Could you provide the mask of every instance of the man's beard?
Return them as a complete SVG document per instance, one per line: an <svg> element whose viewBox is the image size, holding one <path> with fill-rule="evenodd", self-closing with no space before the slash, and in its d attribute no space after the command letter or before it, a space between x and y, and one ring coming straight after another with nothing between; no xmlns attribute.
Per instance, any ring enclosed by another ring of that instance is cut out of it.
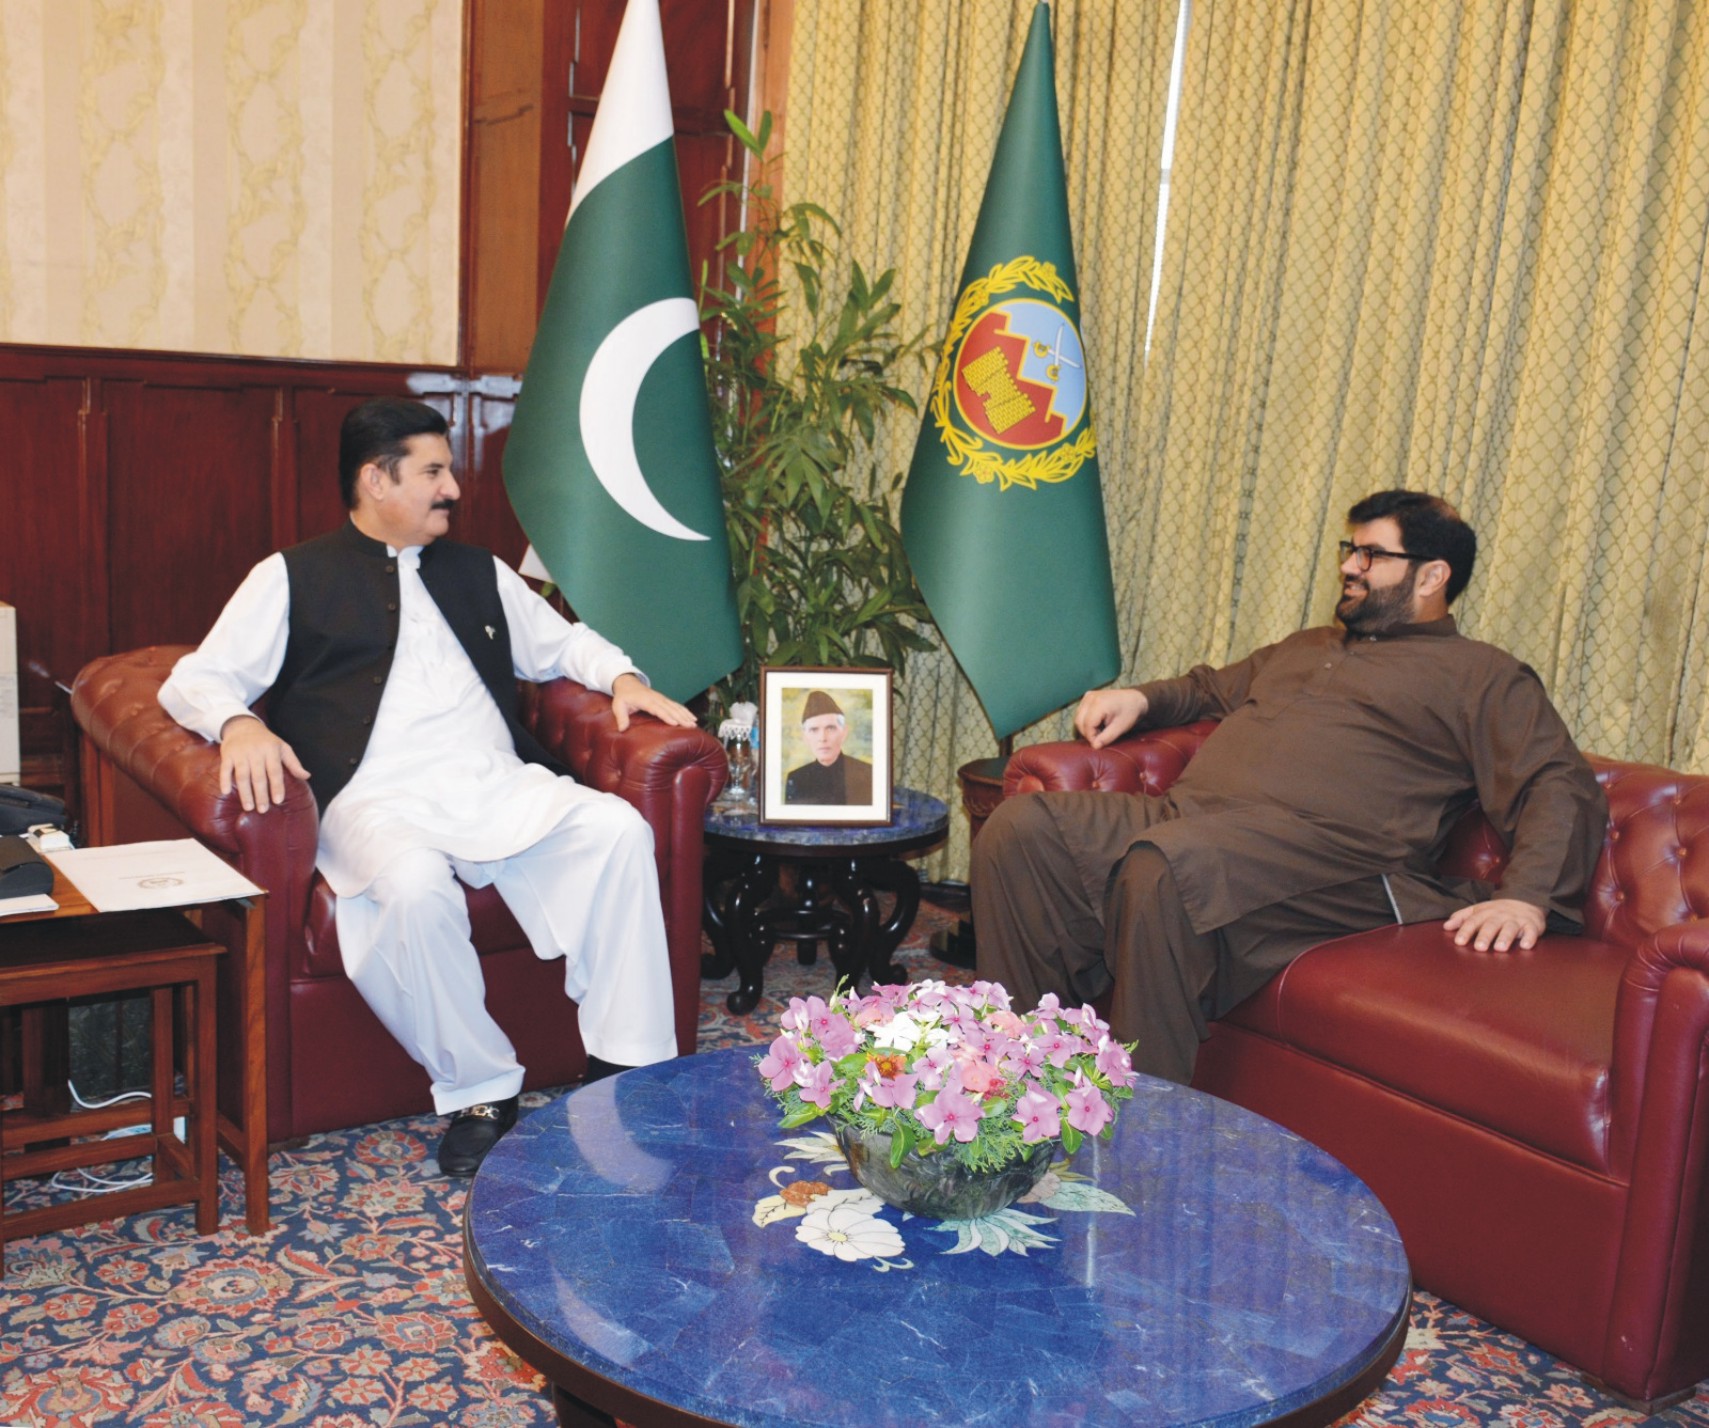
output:
<svg viewBox="0 0 1709 1428"><path fill-rule="evenodd" d="M1344 593L1336 608L1336 616L1350 632L1369 635L1383 633L1411 622L1413 597L1418 568L1414 565L1409 567L1405 580L1391 587L1373 588L1362 580L1363 592L1347 591L1344 582Z"/></svg>

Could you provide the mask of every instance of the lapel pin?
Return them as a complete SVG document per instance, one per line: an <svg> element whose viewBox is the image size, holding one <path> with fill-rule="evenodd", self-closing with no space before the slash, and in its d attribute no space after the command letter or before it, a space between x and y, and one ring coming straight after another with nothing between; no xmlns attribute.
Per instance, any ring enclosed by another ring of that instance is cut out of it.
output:
<svg viewBox="0 0 1709 1428"><path fill-rule="evenodd" d="M495 627L487 624L484 628L487 636L490 640L495 638Z"/></svg>

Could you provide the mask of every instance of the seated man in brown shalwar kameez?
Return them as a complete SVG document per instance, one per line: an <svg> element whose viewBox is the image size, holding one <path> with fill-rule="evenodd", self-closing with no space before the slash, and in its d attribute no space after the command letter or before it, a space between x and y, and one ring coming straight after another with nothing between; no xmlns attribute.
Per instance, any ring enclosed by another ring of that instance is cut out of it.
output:
<svg viewBox="0 0 1709 1428"><path fill-rule="evenodd" d="M1168 792L1154 797L1066 791L1009 798L996 810L973 849L972 889L980 976L1004 983L1022 1009L1052 991L1071 1003L1111 994L1111 1025L1120 1039L1137 1041L1135 1065L1155 1075L1186 1082L1208 1023L1254 992L1304 950L1328 937L1387 924L1446 918L1446 936L1482 951L1532 947L1543 930L1574 930L1607 822L1604 797L1534 672L1502 650L1460 636L1447 608L1468 582L1477 550L1474 533L1445 502L1422 493L1386 490L1351 507L1336 627L1309 628L1221 670L1199 665L1183 677L1085 695L1075 725L1095 749L1136 728L1221 720ZM1475 799L1513 851L1498 887L1435 874L1449 830Z"/></svg>

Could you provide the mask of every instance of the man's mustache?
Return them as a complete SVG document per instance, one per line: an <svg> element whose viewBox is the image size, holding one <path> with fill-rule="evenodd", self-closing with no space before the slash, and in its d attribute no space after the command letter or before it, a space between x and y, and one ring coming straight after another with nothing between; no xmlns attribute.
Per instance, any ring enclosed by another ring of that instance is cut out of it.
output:
<svg viewBox="0 0 1709 1428"><path fill-rule="evenodd" d="M456 499L444 499L434 503L431 509L449 512L454 510L457 504Z"/></svg>

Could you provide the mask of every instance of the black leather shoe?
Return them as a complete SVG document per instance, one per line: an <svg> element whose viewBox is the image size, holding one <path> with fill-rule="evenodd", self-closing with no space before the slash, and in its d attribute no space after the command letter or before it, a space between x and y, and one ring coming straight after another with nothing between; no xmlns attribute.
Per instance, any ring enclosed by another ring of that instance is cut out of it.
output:
<svg viewBox="0 0 1709 1428"><path fill-rule="evenodd" d="M496 1103L478 1103L455 1113L441 1140L437 1154L439 1168L447 1177L462 1178L473 1176L489 1151L517 1121L519 1098L514 1096Z"/></svg>
<svg viewBox="0 0 1709 1428"><path fill-rule="evenodd" d="M608 1062L589 1054L583 1084L590 1084L635 1068L621 1064Z"/></svg>

